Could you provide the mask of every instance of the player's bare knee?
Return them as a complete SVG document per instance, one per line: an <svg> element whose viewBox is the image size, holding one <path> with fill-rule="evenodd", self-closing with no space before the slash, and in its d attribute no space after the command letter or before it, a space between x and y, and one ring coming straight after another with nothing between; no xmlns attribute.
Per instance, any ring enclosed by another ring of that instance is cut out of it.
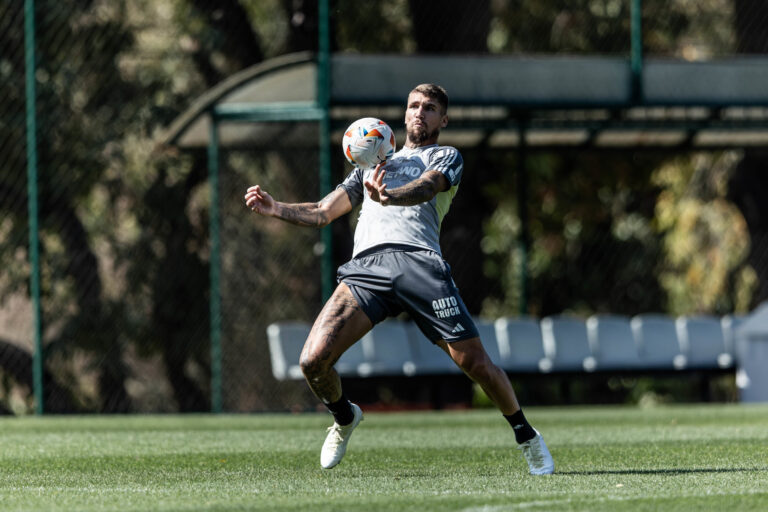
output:
<svg viewBox="0 0 768 512"><path fill-rule="evenodd" d="M301 355L299 363L303 375L308 379L315 378L322 375L328 371L328 365L324 363L323 359L314 354L304 352Z"/></svg>
<svg viewBox="0 0 768 512"><path fill-rule="evenodd" d="M495 367L491 361L486 357L471 357L461 362L460 365L465 372L475 381L482 382L489 380L494 375Z"/></svg>

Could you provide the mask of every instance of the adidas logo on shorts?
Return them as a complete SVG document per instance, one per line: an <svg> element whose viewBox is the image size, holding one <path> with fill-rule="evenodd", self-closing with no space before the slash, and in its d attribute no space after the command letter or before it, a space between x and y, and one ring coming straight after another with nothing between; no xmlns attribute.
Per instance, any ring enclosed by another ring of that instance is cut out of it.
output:
<svg viewBox="0 0 768 512"><path fill-rule="evenodd" d="M457 323L453 330L450 332L453 334L457 334L465 331L465 328L459 323Z"/></svg>

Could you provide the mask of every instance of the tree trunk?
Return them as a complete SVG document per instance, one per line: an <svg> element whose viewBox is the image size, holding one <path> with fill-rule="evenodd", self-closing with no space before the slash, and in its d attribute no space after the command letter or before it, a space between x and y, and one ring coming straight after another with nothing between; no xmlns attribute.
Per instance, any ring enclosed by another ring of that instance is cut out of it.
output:
<svg viewBox="0 0 768 512"><path fill-rule="evenodd" d="M487 180L494 179L493 168L486 165L484 148L478 147L464 153L460 147L465 161L461 190L455 200L441 236L445 259L452 265L454 275L470 313L479 314L488 291L498 288L484 276L482 265L478 264L477 254L482 254L480 244L483 236L476 236L483 231L483 223L492 213L494 205L483 199L483 185ZM459 0L410 0L409 4L413 23L413 33L419 53L470 53L481 54L488 53L487 41L491 21L490 2L486 0L471 1ZM450 84L438 84L446 87L450 99Z"/></svg>
<svg viewBox="0 0 768 512"><path fill-rule="evenodd" d="M756 149L746 149L742 160L738 164L729 184L729 197L739 208L747 223L751 241L750 253L748 261L758 275L759 285L753 300L753 306L768 299L768 258L764 255L768 254L768 202L764 201L765 192L768 188L768 176L765 171L768 167L768 151ZM764 28L768 18L768 3L751 0L734 0L737 52L748 54L768 54L768 31Z"/></svg>
<svg viewBox="0 0 768 512"><path fill-rule="evenodd" d="M768 175L765 170L768 166L768 152L754 149L745 150L744 156L737 166L729 182L729 198L740 210L746 222L750 236L750 252L747 260L757 274L758 280L758 287L752 299L753 306L768 299L768 242L768 204L765 200L765 192L768 188Z"/></svg>
<svg viewBox="0 0 768 512"><path fill-rule="evenodd" d="M760 2L752 0L734 0L734 19L737 42L737 52L748 54L763 54L768 53L768 30L766 30L766 23L768 23L768 4L765 2Z"/></svg>
<svg viewBox="0 0 768 512"><path fill-rule="evenodd" d="M413 23L413 33L419 53L488 53L487 41L491 21L490 0L410 0L409 4Z"/></svg>
<svg viewBox="0 0 768 512"><path fill-rule="evenodd" d="M187 364L194 359L195 353L208 348L208 304L204 299L210 286L208 267L200 258L198 254L187 249L188 244L196 235L188 217L184 212L193 190L207 178L207 168L203 159L196 158L193 167L184 182L168 185L165 181L165 173L161 171L144 199L144 203L156 216L152 223L144 225L146 230L154 232L151 238L162 241L165 247L164 256L157 264L152 284L153 304L151 331L159 341L166 373L180 412L201 412L210 410L210 403L200 385L186 374Z"/></svg>
<svg viewBox="0 0 768 512"><path fill-rule="evenodd" d="M195 151L192 171L182 185L166 187L162 184L163 178L159 177L153 187L160 191L159 200L151 202L151 207L173 225L167 232L172 234L164 240L167 249L165 258L159 264L160 271L153 285L154 302L152 324L155 332L161 341L164 365L176 401L181 412L210 411L210 401L197 383L186 375L186 363L194 358L194 351L202 341L191 337L183 318L184 314L208 317L208 312L198 312L198 297L206 296L208 270L196 255L188 254L185 243L196 235L184 213L195 186L207 179L207 154ZM239 71L263 61L264 54L258 34L254 30L245 9L239 0L191 0L191 4L204 14L209 26L216 34L216 48L204 44L193 57L194 62L210 87L227 77L226 71L220 70L212 63L214 50L219 51L227 57L233 71ZM175 311L169 311L165 304L176 303Z"/></svg>
<svg viewBox="0 0 768 512"><path fill-rule="evenodd" d="M216 33L216 50L220 51L232 64L237 69L243 69L258 63L265 59L258 35L254 31L246 11L238 0L218 0L214 2L207 0L192 0L193 6L204 15L208 24ZM207 45L203 45L198 53L194 56L197 67L206 78L206 82L210 87L226 77L212 63L212 49Z"/></svg>
<svg viewBox="0 0 768 512"><path fill-rule="evenodd" d="M26 387L30 395L34 389L33 380L33 357L27 351L8 341L0 340L0 372L13 379L17 384ZM45 383L44 392L44 398L45 412L52 413L73 413L81 411L72 400L71 395L66 389L61 387L52 377L49 372L44 370L43 379Z"/></svg>
<svg viewBox="0 0 768 512"><path fill-rule="evenodd" d="M65 271L74 279L78 311L77 316L65 330L62 339L56 343L72 344L84 348L101 361L99 368L99 390L100 412L128 412L131 408L131 400L125 388L126 370L122 361L122 351L114 341L117 333L109 332L104 318L102 300L102 283L98 271L98 261L89 244L88 233L74 210L64 201L57 201L55 205L50 197L44 196L43 218L52 219L50 228L59 234L67 251L69 263Z"/></svg>

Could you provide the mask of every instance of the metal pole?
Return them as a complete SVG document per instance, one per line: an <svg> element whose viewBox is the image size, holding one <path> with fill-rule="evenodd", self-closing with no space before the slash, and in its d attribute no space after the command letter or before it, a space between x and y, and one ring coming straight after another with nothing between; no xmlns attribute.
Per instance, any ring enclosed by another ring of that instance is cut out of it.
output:
<svg viewBox="0 0 768 512"><path fill-rule="evenodd" d="M331 170L330 102L330 36L329 19L330 13L328 0L320 0L318 4L318 51L317 88L317 102L321 112L319 146L319 166L320 196L324 197L332 191ZM321 237L323 249L321 267L321 281L322 297L324 301L329 299L334 288L333 247L332 226L326 226L321 231Z"/></svg>
<svg viewBox="0 0 768 512"><path fill-rule="evenodd" d="M643 94L643 84L642 80L643 74L643 53L642 14L642 0L632 0L631 7L631 48L630 52L631 84L632 103L638 103L642 102Z"/></svg>
<svg viewBox="0 0 768 512"><path fill-rule="evenodd" d="M211 368L211 412L216 413L222 412L221 367L222 369L221 330L220 238L219 191L219 144L218 121L213 108L210 112L210 122L208 152L208 160L210 195L210 203L209 218L211 243L210 264L210 346Z"/></svg>
<svg viewBox="0 0 768 512"><path fill-rule="evenodd" d="M36 402L36 414L43 415L44 409L43 357L40 285L38 178L36 109L36 99L35 12L35 0L25 0L25 51L26 85L26 125L28 200L29 244L31 273L30 278L30 290L32 306L34 347L33 366L33 385Z"/></svg>

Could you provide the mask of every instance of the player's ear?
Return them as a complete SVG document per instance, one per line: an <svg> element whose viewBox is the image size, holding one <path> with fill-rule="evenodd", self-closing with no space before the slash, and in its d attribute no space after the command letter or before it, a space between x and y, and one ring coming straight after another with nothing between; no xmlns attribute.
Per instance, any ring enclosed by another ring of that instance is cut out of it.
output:
<svg viewBox="0 0 768 512"><path fill-rule="evenodd" d="M441 121L441 128L445 128L448 124L448 117L447 115L443 115Z"/></svg>

